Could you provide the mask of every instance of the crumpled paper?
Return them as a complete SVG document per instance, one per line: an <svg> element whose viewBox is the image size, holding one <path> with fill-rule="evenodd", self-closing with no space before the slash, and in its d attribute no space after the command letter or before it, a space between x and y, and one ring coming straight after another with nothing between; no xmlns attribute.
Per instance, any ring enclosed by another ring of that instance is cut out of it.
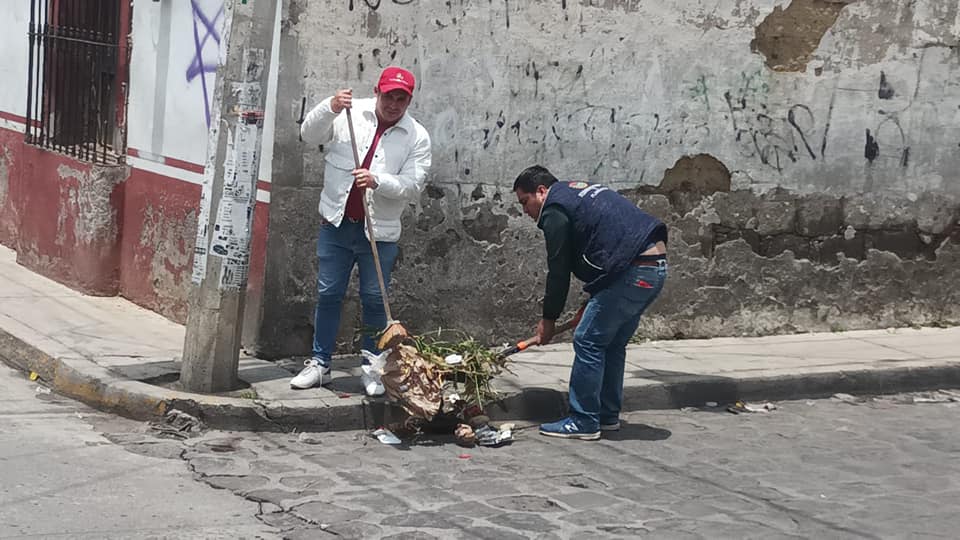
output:
<svg viewBox="0 0 960 540"><path fill-rule="evenodd" d="M443 397L441 376L433 368L431 364L422 358L415 347L401 343L388 351L381 378L388 396L399 402L406 412L414 417L430 420L439 412Z"/></svg>

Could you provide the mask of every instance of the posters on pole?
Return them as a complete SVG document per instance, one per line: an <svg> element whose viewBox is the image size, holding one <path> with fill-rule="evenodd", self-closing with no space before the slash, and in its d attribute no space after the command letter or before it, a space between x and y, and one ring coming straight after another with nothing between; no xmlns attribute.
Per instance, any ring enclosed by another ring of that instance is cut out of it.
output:
<svg viewBox="0 0 960 540"><path fill-rule="evenodd" d="M200 284L206 275L207 252L209 241L209 224L212 202L212 194L215 169L213 162L214 158L209 156L205 165L202 179L197 228L197 235L195 241L193 265L191 280L194 284ZM215 140L212 148L215 155Z"/></svg>
<svg viewBox="0 0 960 540"><path fill-rule="evenodd" d="M219 289L238 290L246 286L249 272L249 251L254 203L256 168L258 164L257 156L261 127L257 124L249 124L241 122L228 139L227 156L224 165L224 180L221 199L217 211L213 233L210 245L210 255L222 258Z"/></svg>

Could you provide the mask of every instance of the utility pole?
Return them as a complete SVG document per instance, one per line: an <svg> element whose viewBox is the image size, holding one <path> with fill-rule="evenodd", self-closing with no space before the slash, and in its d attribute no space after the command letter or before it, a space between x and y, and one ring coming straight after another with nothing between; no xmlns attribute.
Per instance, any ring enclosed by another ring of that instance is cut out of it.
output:
<svg viewBox="0 0 960 540"><path fill-rule="evenodd" d="M251 230L255 205L271 47L275 25L277 0L225 0L223 37L210 116L206 158L199 211L193 270L189 294L189 306L180 382L184 390L205 393L226 391L237 388L240 343L249 264Z"/></svg>

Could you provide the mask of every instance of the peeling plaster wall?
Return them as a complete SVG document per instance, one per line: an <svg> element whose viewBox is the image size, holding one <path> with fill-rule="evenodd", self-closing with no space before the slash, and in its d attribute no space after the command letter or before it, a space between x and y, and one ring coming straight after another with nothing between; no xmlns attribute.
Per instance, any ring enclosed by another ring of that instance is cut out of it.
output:
<svg viewBox="0 0 960 540"><path fill-rule="evenodd" d="M321 152L297 142L295 126L304 96L308 107L343 85L368 96L381 67L394 63L411 68L418 77L418 91L411 111L433 135L434 162L426 192L406 220L401 257L394 275L394 310L417 330L454 326L495 342L526 335L537 318L545 268L542 239L532 222L520 214L510 189L517 172L531 163L542 163L562 177L600 181L631 195L672 224L672 275L665 293L644 322L642 336L704 336L959 322L955 283L960 153L960 14L956 1L726 0L711 3L614 1L346 1L323 3L285 1L273 201L266 286L280 316L272 323L285 329L264 340L263 349L291 351L304 341L278 338L294 327L306 337L311 321L317 195L322 179ZM348 308L343 337L359 324ZM285 216L273 217L284 198Z"/></svg>
<svg viewBox="0 0 960 540"><path fill-rule="evenodd" d="M720 335L761 334L809 331L838 331L860 328L955 323L960 315L960 294L950 284L960 277L956 264L960 251L960 198L945 196L936 201L930 193L913 201L890 194L855 194L838 198L823 194L800 195L782 190L773 190L761 195L746 191L720 192L704 197L686 214L678 213L665 195L638 195L638 204L663 216L672 228L670 282L653 312L642 322L640 335L655 337L702 337Z"/></svg>
<svg viewBox="0 0 960 540"><path fill-rule="evenodd" d="M196 226L196 202L199 197L199 186L183 182L174 183L161 176L133 168L125 187L123 207L124 233L120 239L121 254L120 263L120 295L178 322L185 322L187 314L187 294Z"/></svg>
<svg viewBox="0 0 960 540"><path fill-rule="evenodd" d="M0 244L16 249L19 218L17 204L19 199L17 190L20 177L19 169L22 155L22 134L4 129L0 129Z"/></svg>
<svg viewBox="0 0 960 540"><path fill-rule="evenodd" d="M0 150L1 154L0 155L0 206L4 206L7 204L8 200L10 181L10 170L12 167L12 161L13 161L11 149L3 146Z"/></svg>
<svg viewBox="0 0 960 540"><path fill-rule="evenodd" d="M200 193L200 185L184 182L171 182L169 178L131 167L130 175L124 186L123 209L123 232L120 238L120 295L179 323L185 323L188 309L187 296L191 270L197 223L197 203ZM259 202L254 215L250 273L247 295L247 314L255 314L259 310L267 216L269 207Z"/></svg>
<svg viewBox="0 0 960 540"><path fill-rule="evenodd" d="M63 155L23 144L22 151L22 187L18 202L17 261L30 269L88 294L113 296L118 292L120 250L118 236L122 225L120 221L124 182L130 170L123 166L102 166L82 163Z"/></svg>
<svg viewBox="0 0 960 540"><path fill-rule="evenodd" d="M68 163L62 163L57 166L57 175L61 182L62 203L69 211L58 215L58 239L72 235L75 242L82 245L90 245L96 242L112 242L118 234L117 213L112 200L114 186L118 183L117 175L112 173L113 169L85 167L81 170ZM65 230L65 224L72 220L72 231Z"/></svg>

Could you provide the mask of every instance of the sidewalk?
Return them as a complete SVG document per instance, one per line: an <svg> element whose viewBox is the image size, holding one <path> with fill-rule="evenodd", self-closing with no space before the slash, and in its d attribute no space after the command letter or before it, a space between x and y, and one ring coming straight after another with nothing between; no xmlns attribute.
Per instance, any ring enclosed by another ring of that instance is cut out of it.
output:
<svg viewBox="0 0 960 540"><path fill-rule="evenodd" d="M331 387L296 391L289 389L289 379L298 367L294 361L274 363L246 357L240 359L240 377L250 388L216 396L187 393L166 388L177 378L185 328L118 297L87 297L17 265L14 251L0 248L0 360L26 372L33 371L53 390L104 410L139 419L155 419L175 408L199 417L210 426L228 429L286 430L295 429L314 431L371 428L390 418L392 407L382 401L362 398L357 358L336 359ZM834 393L884 393L960 387L960 327L945 329L900 329L746 338L650 342L628 348L624 408L630 410L699 406L709 401L784 399L828 396ZM501 405L492 407L491 414L497 418L528 419L552 418L562 413L573 346L564 342L513 355L510 374L499 379L496 384L505 397Z"/></svg>

